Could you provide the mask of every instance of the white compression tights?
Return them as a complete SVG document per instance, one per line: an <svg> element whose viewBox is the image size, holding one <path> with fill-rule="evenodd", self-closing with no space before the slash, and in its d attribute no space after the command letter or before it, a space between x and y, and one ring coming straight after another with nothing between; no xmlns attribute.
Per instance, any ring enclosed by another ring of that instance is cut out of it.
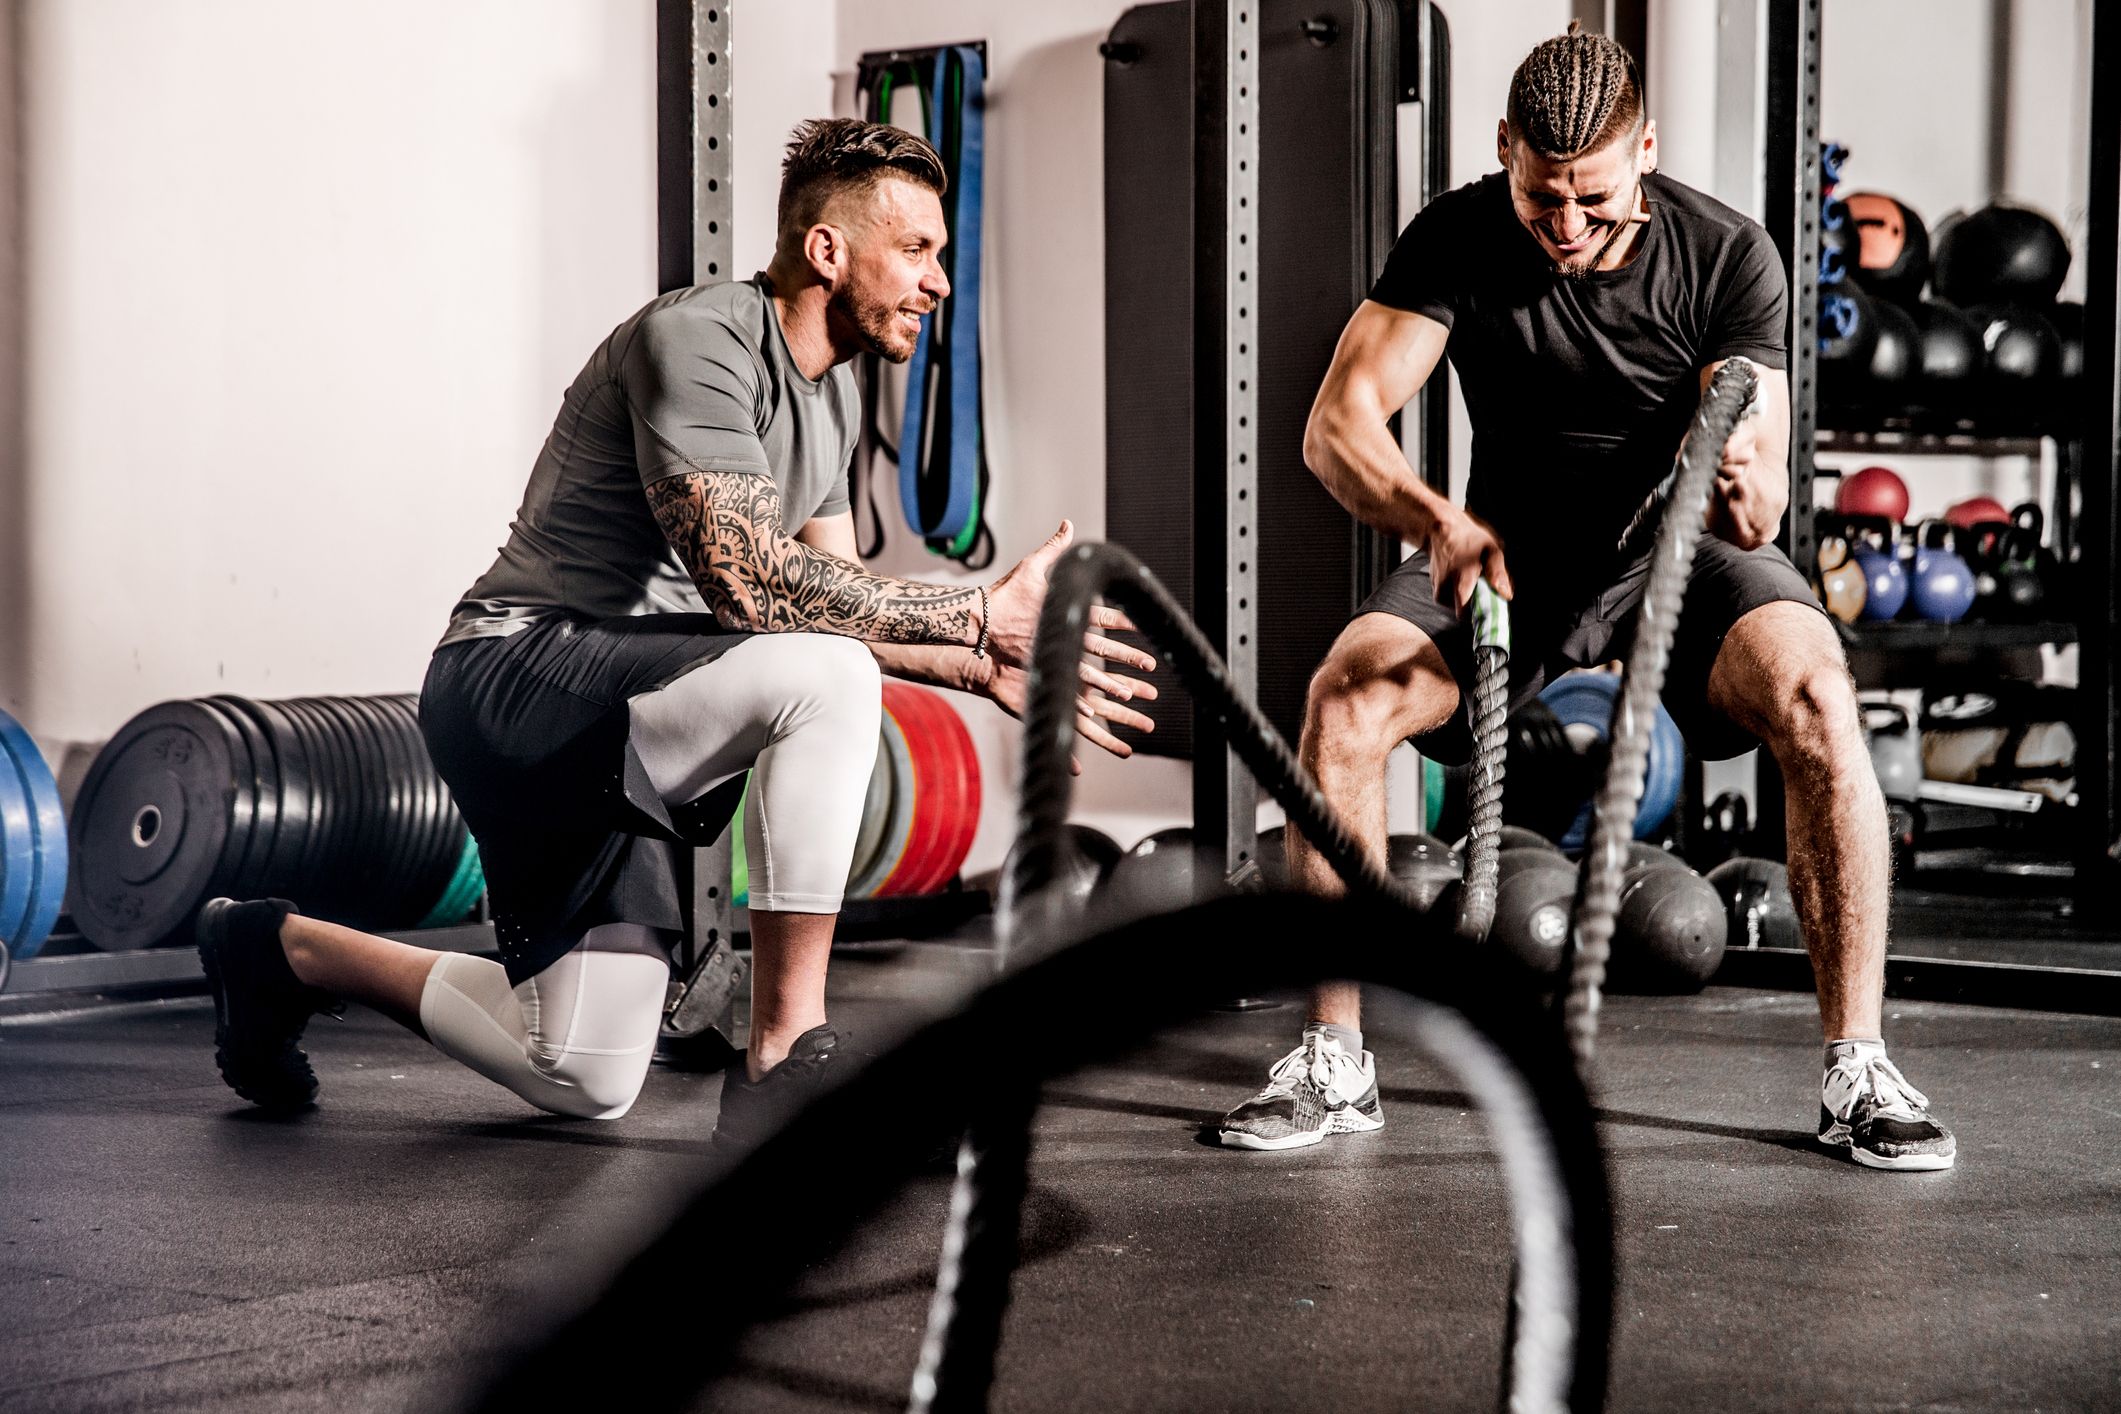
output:
<svg viewBox="0 0 2121 1414"><path fill-rule="evenodd" d="M603 925L549 967L512 988L500 962L466 954L442 953L431 968L420 1001L421 1025L436 1048L548 1112L582 1118L617 1119L631 1109L653 1057L669 975L668 965L645 952L596 950L619 942L641 943L652 930L625 923Z"/></svg>
<svg viewBox="0 0 2121 1414"><path fill-rule="evenodd" d="M631 704L631 740L657 791L672 805L690 802L749 767L754 773L745 819L751 909L831 914L839 909L876 748L880 706L879 674L867 648L852 639L812 634L759 635ZM584 1118L617 1119L631 1107L652 1059L669 978L647 928L617 922L601 926L550 967L512 988L497 962L462 954L441 954L428 976L420 1006L421 1025L437 1048L548 1112Z"/></svg>
<svg viewBox="0 0 2121 1414"><path fill-rule="evenodd" d="M761 634L631 704L631 742L659 795L675 805L696 799L748 768L754 770L745 813L745 844L750 875L750 909L773 912L836 913L840 906L876 753L880 710L880 674L867 648L856 640L819 634Z"/></svg>

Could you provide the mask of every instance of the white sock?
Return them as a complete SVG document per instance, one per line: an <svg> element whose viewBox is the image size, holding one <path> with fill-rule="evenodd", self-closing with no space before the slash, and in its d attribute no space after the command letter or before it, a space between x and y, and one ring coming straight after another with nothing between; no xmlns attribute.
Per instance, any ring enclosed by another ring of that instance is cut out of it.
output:
<svg viewBox="0 0 2121 1414"><path fill-rule="evenodd" d="M1839 1059L1848 1059L1862 1065L1873 1059L1884 1059L1887 1053L1883 1039L1869 1038L1842 1038L1825 1041L1824 1050L1824 1068L1831 1069Z"/></svg>
<svg viewBox="0 0 2121 1414"><path fill-rule="evenodd" d="M1304 1029L1304 1035L1321 1034L1335 1041L1342 1050L1359 1061L1362 1054L1362 1034L1360 1030L1342 1025L1322 1022L1309 1022Z"/></svg>

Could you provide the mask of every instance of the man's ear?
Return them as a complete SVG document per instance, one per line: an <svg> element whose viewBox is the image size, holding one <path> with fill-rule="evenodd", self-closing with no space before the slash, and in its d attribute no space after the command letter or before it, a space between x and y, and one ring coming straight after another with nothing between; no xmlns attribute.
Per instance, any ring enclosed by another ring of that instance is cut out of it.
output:
<svg viewBox="0 0 2121 1414"><path fill-rule="evenodd" d="M1498 121L1497 136L1497 150L1498 160L1504 168L1508 168L1509 146L1510 137L1507 117Z"/></svg>
<svg viewBox="0 0 2121 1414"><path fill-rule="evenodd" d="M806 260L817 277L828 284L835 284L844 275L847 263L848 253L845 234L840 228L824 223L818 223L810 227L804 236L803 249Z"/></svg>
<svg viewBox="0 0 2121 1414"><path fill-rule="evenodd" d="M1654 119L1646 119L1640 147L1642 171L1646 174L1656 172L1658 152L1656 123Z"/></svg>

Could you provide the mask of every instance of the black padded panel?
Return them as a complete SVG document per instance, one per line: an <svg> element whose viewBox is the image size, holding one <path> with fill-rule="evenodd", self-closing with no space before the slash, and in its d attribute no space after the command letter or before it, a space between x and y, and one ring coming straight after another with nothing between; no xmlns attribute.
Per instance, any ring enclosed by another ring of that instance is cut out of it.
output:
<svg viewBox="0 0 2121 1414"><path fill-rule="evenodd" d="M1392 236L1398 46L1395 9L1389 0L1266 0L1261 53L1260 348L1257 584L1259 699L1266 714L1292 741L1300 729L1306 684L1352 608L1394 558L1334 502L1303 464L1303 428L1339 334L1380 267ZM1142 557L1189 609L1193 606L1192 369L1192 171L1190 19L1186 3L1172 1L1127 11L1108 37L1106 74L1107 534ZM1191 703L1169 674L1158 673L1157 731L1140 744L1150 753L1191 756ZM1330 42L1315 43L1302 26L1322 18L1334 23Z"/></svg>
<svg viewBox="0 0 2121 1414"><path fill-rule="evenodd" d="M1106 449L1106 538L1135 552L1189 611L1193 602L1193 246L1191 13L1184 0L1170 0L1126 11L1110 33L1105 53ZM1169 667L1151 675L1162 696L1148 708L1158 730L1137 740L1141 749L1164 755L1190 756L1191 711Z"/></svg>

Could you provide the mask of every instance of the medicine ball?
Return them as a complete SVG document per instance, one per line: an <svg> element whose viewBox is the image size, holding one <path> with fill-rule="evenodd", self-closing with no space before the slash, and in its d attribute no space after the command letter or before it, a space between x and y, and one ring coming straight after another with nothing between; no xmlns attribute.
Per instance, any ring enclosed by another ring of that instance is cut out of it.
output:
<svg viewBox="0 0 2121 1414"><path fill-rule="evenodd" d="M1935 301L1924 301L1912 310L1920 334L1920 381L1917 394L1922 406L1939 411L1959 412L1978 383L1984 355L1980 329L1956 307Z"/></svg>
<svg viewBox="0 0 2121 1414"><path fill-rule="evenodd" d="M1981 403L1991 413L2044 416L2058 394L2062 363L2062 344L2052 324L2033 310L2000 303L1970 307L1966 314L1980 329L1984 353Z"/></svg>
<svg viewBox="0 0 2121 1414"><path fill-rule="evenodd" d="M1909 493L1904 481L1890 468L1873 464L1844 476L1837 490L1834 503L1835 511L1840 515L1879 517L1895 523L1905 520L1909 506Z"/></svg>
<svg viewBox="0 0 2121 1414"><path fill-rule="evenodd" d="M1881 300L1872 301L1872 315L1878 326L1872 352L1857 392L1863 406L1878 414L1904 413L1913 402L1914 391L1921 374L1922 333L1913 316L1898 305Z"/></svg>
<svg viewBox="0 0 2121 1414"><path fill-rule="evenodd" d="M1990 205L1939 228L1934 255L1934 284L1939 296L1961 306L2010 303L2026 306L2045 306L2054 302L2067 274L2071 255L2062 233L2046 216L2026 208Z"/></svg>
<svg viewBox="0 0 2121 1414"><path fill-rule="evenodd" d="M1071 822L1065 826L1065 841L1056 871L1047 888L1063 907L1078 915L1089 908L1097 891L1121 856L1120 848L1109 836L1089 826ZM1023 843L1020 839L1008 852L1002 865L1002 880L1014 879Z"/></svg>
<svg viewBox="0 0 2121 1414"><path fill-rule="evenodd" d="M1777 861L1739 856L1713 868L1706 877L1724 901L1728 928L1727 947L1748 950L1768 948L1802 950L1804 945L1788 883L1786 867Z"/></svg>
<svg viewBox="0 0 2121 1414"><path fill-rule="evenodd" d="M2083 304L2064 300L2057 303L2048 312L2050 322L2056 330L2061 343L2060 375L2065 385L2075 384L2083 378L2085 314Z"/></svg>
<svg viewBox="0 0 2121 1414"><path fill-rule="evenodd" d="M1895 197L1861 191L1843 198L1858 236L1857 278L1868 293L1907 307L1917 303L1930 274L1931 250L1929 234L1920 217Z"/></svg>
<svg viewBox="0 0 2121 1414"><path fill-rule="evenodd" d="M1488 938L1532 976L1543 979L1558 976L1565 958L1577 877L1575 868L1560 854L1545 849L1519 847L1503 850L1498 881L1496 911Z"/></svg>
<svg viewBox="0 0 2121 1414"><path fill-rule="evenodd" d="M1139 842L1112 866L1107 876L1107 896L1113 919L1130 920L1174 912L1228 891L1219 852L1196 840L1192 828L1180 826L1158 831Z"/></svg>
<svg viewBox="0 0 2121 1414"><path fill-rule="evenodd" d="M1631 868L1624 885L1613 939L1610 969L1614 991L1679 993L1699 991L1720 967L1730 931L1724 903L1716 888L1689 868L1648 866Z"/></svg>
<svg viewBox="0 0 2121 1414"><path fill-rule="evenodd" d="M1433 908L1448 886L1464 877L1463 857L1432 835L1418 834L1393 834L1388 841L1388 871L1415 895L1416 906L1426 911Z"/></svg>
<svg viewBox="0 0 2121 1414"><path fill-rule="evenodd" d="M1968 529L1979 525L2010 521L2009 510L1993 497L1985 495L1976 495L1954 503L1945 513L1945 520L1952 525Z"/></svg>

